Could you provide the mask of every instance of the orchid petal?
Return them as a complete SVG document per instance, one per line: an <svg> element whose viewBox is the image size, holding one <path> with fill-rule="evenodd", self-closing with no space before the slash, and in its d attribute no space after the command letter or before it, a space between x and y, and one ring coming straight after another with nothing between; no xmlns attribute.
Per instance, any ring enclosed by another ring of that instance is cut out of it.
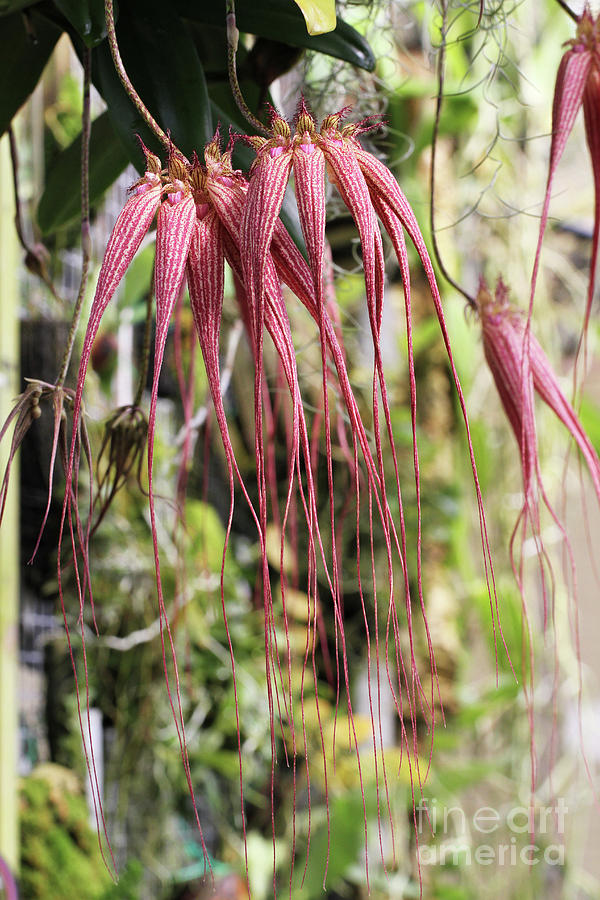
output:
<svg viewBox="0 0 600 900"><path fill-rule="evenodd" d="M582 104L586 83L592 63L592 54L587 50L579 46L571 49L562 57L557 74L553 103L552 118L552 136L548 174L543 207L541 215L538 240L532 273L529 312L530 317L536 288L543 240L548 219L552 187L557 168L575 121L576 116Z"/></svg>
<svg viewBox="0 0 600 900"><path fill-rule="evenodd" d="M583 97L583 105L586 136L592 162L595 195L594 202L594 225L586 307L582 335L587 333L595 289L596 275L600 237L600 72L597 67L593 67L589 74Z"/></svg>

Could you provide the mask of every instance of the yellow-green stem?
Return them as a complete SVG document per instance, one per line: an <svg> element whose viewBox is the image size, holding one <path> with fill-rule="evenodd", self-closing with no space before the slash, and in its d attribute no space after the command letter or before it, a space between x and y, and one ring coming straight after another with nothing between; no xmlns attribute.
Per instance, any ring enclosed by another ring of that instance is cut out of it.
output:
<svg viewBox="0 0 600 900"><path fill-rule="evenodd" d="M19 864L17 769L18 739L18 630L19 562L18 467L13 463L12 477L4 513L3 527L0 531L0 680L0 853L14 873ZM15 210L11 189L11 168L9 140L6 136L0 142L0 267L3 274L0 280L0 422L4 420L14 404L14 398L18 391L19 358L18 271L18 244L12 222ZM5 442L0 448L0 472L4 469L10 442Z"/></svg>

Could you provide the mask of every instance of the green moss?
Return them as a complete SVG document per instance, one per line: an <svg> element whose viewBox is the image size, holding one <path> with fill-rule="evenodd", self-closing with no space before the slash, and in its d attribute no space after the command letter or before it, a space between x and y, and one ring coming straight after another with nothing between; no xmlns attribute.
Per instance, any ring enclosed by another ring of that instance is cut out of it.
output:
<svg viewBox="0 0 600 900"><path fill-rule="evenodd" d="M21 881L22 895L30 900L68 900L73 897L79 900L95 900L104 896L112 881L98 851L96 836L89 824L87 804L80 784L72 772L57 765L40 766L21 783Z"/></svg>

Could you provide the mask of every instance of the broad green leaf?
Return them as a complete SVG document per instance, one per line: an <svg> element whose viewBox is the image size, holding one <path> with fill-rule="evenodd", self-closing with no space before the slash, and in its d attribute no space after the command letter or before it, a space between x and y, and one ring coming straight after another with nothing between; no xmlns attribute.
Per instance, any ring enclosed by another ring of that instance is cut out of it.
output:
<svg viewBox="0 0 600 900"><path fill-rule="evenodd" d="M163 129L170 133L175 144L188 156L195 150L201 151L205 143L212 137L213 127L204 73L190 33L175 11L170 10L165 16L163 5L156 0L132 0L123 4L117 25L117 35L125 68L143 101ZM93 80L106 102L115 130L127 148L130 158L137 167L143 162L136 134L164 159L164 150L150 132L125 92L115 71L108 43L104 42L93 50Z"/></svg>
<svg viewBox="0 0 600 900"><path fill-rule="evenodd" d="M23 17L19 12L3 17L0 32L0 83L2 87L0 94L0 136L6 131L14 116L36 86L57 41L61 34L61 30L34 11L28 15L28 31Z"/></svg>
<svg viewBox="0 0 600 900"><path fill-rule="evenodd" d="M75 29L87 46L92 47L99 43L106 36L106 32L103 0L54 0L56 6Z"/></svg>
<svg viewBox="0 0 600 900"><path fill-rule="evenodd" d="M76 220L80 214L81 206L81 182L80 178L81 134L57 158L47 176L45 189L37 209L37 220L43 234L47 234ZM96 203L127 165L128 157L120 142L116 139L109 115L105 112L92 123L90 143L90 205Z"/></svg>
<svg viewBox="0 0 600 900"><path fill-rule="evenodd" d="M240 31L282 42L292 46L310 49L344 60L371 72L375 66L375 58L366 40L353 28L338 18L335 30L326 34L308 35L305 21L299 8L289 0L265 0L236 0L236 22ZM216 0L212 3L199 3L195 0L175 0L175 7L184 18L219 26L225 21L225 0Z"/></svg>
<svg viewBox="0 0 600 900"><path fill-rule="evenodd" d="M294 0L300 8L305 19L307 30L310 35L317 35L327 33L333 31L336 26L336 19L335 0Z"/></svg>

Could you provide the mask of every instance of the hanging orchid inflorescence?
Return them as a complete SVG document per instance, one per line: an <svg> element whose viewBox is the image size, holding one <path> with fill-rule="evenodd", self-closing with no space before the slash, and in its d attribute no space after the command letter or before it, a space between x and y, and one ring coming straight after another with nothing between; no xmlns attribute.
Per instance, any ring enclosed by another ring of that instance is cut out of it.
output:
<svg viewBox="0 0 600 900"><path fill-rule="evenodd" d="M192 790L175 653L161 578L153 477L158 384L171 317L186 283L229 474L230 500L227 541L232 525L236 481L255 521L260 547L266 657L266 682L271 724L271 752L275 762L277 721L292 732L294 774L297 756L308 757L303 722L295 725L285 581L280 586L286 647L279 647L267 547L269 497L278 504L265 452L265 331L273 344L289 397L287 486L280 529L283 561L292 504L298 502L305 521L308 550L306 651L302 665L302 710L306 669L312 668L317 714L319 706L314 648L318 641L317 609L330 611L336 638L337 705L344 694L352 743L360 775L359 739L355 728L345 635L336 514L330 398L334 371L337 400L344 413L343 440L347 447L356 504L357 578L366 628L372 737L377 783L385 784L386 798L377 803L391 821L382 736L377 730L374 709L384 679L399 715L403 753L413 789L418 791L425 773L419 770L417 719L424 719L433 733L439 691L434 656L425 614L421 564L420 472L417 439L417 395L412 343L411 286L405 233L413 244L425 270L465 422L478 505L485 565L494 617L496 613L490 552L464 400L454 365L433 268L415 216L391 172L358 142L368 125L343 123L345 112L327 116L319 128L302 101L293 126L273 111L268 137L247 137L257 155L248 177L232 167L232 143L222 152L218 132L205 149L203 163L195 156L189 161L171 144L166 166L145 147L146 172L132 189L108 241L84 338L73 410L74 422L80 419L85 376L102 317L142 241L156 217L156 256L155 260L156 332L148 430L148 484L163 644L169 651L165 671L187 777ZM366 300L374 353L372 438L367 430L351 385L331 284L330 259L325 236L327 178L337 188L358 229L364 267ZM381 354L381 336L384 295L384 254L380 224L390 237L401 271L405 303L417 520L417 546L408 546L400 474ZM230 438L220 384L219 352L225 261L233 271L239 308L253 356L255 447L258 501L255 505L241 475ZM300 301L314 321L320 341L322 364L322 409L325 437L329 506L327 539L319 528L321 506L288 309L290 301ZM292 174L307 255L305 259L278 216ZM81 545L71 524L75 500L76 447L71 448L61 534L69 531L76 568ZM384 615L378 614L378 591L373 539L374 516L383 535L386 562ZM420 608L430 667L427 687L418 666L413 629L414 601ZM368 508L371 535L368 564L361 557L359 513ZM77 576L81 609L92 592L85 559L83 576ZM362 590L367 579L375 600L375 620L369 623ZM394 497L387 496L385 458L394 463ZM224 622L228 622L223 586L226 540L221 581ZM325 783L328 753L320 729ZM310 793L310 768L306 757L306 773ZM230 640L234 684L235 660ZM244 775L240 748L240 781Z"/></svg>

